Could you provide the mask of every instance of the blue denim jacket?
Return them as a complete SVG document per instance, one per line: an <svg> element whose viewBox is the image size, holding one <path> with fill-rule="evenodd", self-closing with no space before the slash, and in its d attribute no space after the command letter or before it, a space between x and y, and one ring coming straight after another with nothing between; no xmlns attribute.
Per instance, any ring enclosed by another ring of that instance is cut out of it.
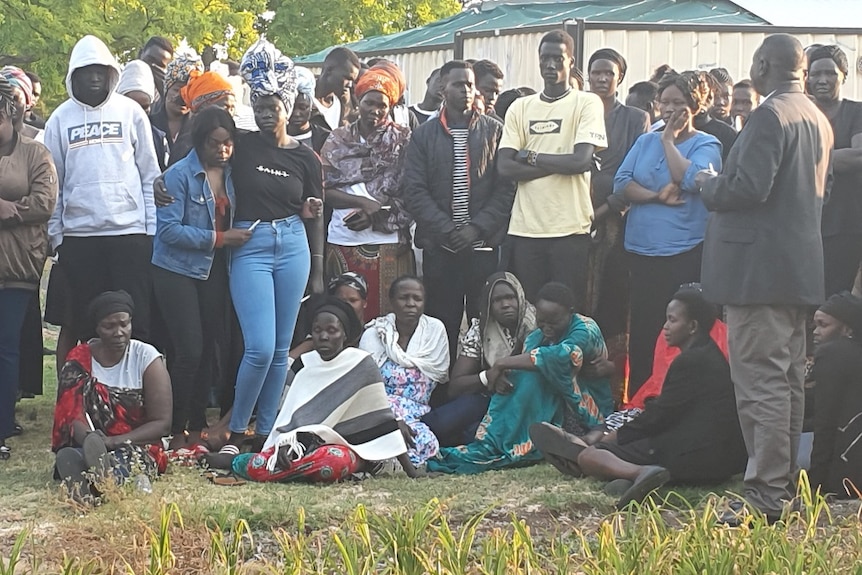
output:
<svg viewBox="0 0 862 575"><path fill-rule="evenodd" d="M153 264L164 269L195 279L204 280L209 277L214 256L216 235L215 230L215 198L206 179L206 174L196 151L192 150L186 157L169 168L164 177L166 188L175 201L167 206L159 207L157 211L157 227L153 245ZM230 203L231 223L236 201L230 165L225 167L226 190Z"/></svg>

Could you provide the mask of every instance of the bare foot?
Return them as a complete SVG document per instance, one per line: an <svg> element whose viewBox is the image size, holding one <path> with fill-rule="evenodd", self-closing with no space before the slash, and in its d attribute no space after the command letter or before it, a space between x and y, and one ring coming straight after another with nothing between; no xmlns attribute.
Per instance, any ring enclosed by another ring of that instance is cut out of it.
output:
<svg viewBox="0 0 862 575"><path fill-rule="evenodd" d="M186 431L175 433L169 443L168 450L175 450L186 447L188 446L187 437L187 432Z"/></svg>

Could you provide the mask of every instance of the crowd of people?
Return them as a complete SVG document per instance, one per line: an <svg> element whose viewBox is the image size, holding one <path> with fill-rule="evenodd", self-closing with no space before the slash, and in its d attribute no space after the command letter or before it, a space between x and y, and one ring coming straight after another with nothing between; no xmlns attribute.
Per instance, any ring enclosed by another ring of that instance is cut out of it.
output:
<svg viewBox="0 0 862 575"><path fill-rule="evenodd" d="M410 477L441 473L471 474L547 461L566 476L604 478L621 508L665 484L716 484L744 471L744 500L734 501L721 520L736 524L751 510L777 520L796 491L801 432L815 432L809 470L814 485L839 496L857 496L862 485L862 405L861 300L851 294L862 258L862 105L839 95L850 68L839 46L802 46L791 35L768 36L754 55L749 79L733 80L725 69L677 71L665 64L618 99L627 61L611 47L593 53L583 74L575 67L573 38L553 30L539 42L537 62L544 86L503 91L506 75L493 61L449 60L429 75L421 102L407 107L405 75L385 58L362 61L346 47L332 49L317 77L262 38L228 66L234 81L155 37L123 68L99 38L84 36L72 50L66 82L69 98L44 121L33 113L39 78L11 66L0 71L0 457L11 457L16 396L41 392L39 287L46 259L53 256L44 318L61 328L57 346L58 393L52 442L58 477L80 498L93 494L92 470L122 482L142 463L146 473L159 474L171 462L192 459L217 470L213 481L328 482L400 468ZM241 110L250 108L254 126L248 130ZM220 407L220 421L206 419L211 406Z"/></svg>

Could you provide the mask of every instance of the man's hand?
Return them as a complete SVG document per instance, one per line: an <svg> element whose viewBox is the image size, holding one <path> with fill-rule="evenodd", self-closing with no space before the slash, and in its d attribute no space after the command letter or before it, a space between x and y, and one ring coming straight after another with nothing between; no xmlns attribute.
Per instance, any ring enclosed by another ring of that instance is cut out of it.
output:
<svg viewBox="0 0 862 575"><path fill-rule="evenodd" d="M706 170L701 170L696 173L695 178L695 184L698 189L701 189L706 182L713 178L717 176L717 172L710 166L710 168Z"/></svg>
<svg viewBox="0 0 862 575"><path fill-rule="evenodd" d="M372 218L365 210L354 210L351 214L344 218L344 223L349 230L357 232L364 230L370 227L372 223Z"/></svg>
<svg viewBox="0 0 862 575"><path fill-rule="evenodd" d="M448 237L448 241L449 247L456 251L456 252L471 247L474 242L479 239L479 230L473 225L468 223L457 228L451 232Z"/></svg>
<svg viewBox="0 0 862 575"><path fill-rule="evenodd" d="M663 204L669 206L677 206L684 205L686 201L681 198L681 190L676 184L670 183L663 187L658 194L658 201Z"/></svg>
<svg viewBox="0 0 862 575"><path fill-rule="evenodd" d="M154 200L157 207L164 207L172 204L176 199L170 196L164 182L164 175L162 174L155 179L153 184Z"/></svg>
<svg viewBox="0 0 862 575"><path fill-rule="evenodd" d="M252 232L246 229L241 229L233 228L224 232L222 236L222 245L228 247L238 247L244 245L252 236Z"/></svg>

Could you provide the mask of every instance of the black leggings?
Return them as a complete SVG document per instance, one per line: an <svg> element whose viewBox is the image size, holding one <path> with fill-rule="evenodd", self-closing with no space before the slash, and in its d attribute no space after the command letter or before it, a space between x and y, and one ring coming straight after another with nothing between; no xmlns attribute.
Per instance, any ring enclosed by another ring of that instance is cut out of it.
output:
<svg viewBox="0 0 862 575"><path fill-rule="evenodd" d="M173 410L172 433L177 434L184 430L199 431L207 426L206 413L212 381L216 380L218 357L226 352L228 315L226 311L229 304L227 271L222 250L218 250L208 280L196 280L153 265L154 288L157 304L166 325L173 354L167 358L173 393Z"/></svg>
<svg viewBox="0 0 862 575"><path fill-rule="evenodd" d="M669 302L682 284L700 281L702 253L702 243L687 252L671 256L647 256L630 254L630 333L629 338L630 370L628 394L630 398L650 376L652 372L655 343L666 320L666 309Z"/></svg>

